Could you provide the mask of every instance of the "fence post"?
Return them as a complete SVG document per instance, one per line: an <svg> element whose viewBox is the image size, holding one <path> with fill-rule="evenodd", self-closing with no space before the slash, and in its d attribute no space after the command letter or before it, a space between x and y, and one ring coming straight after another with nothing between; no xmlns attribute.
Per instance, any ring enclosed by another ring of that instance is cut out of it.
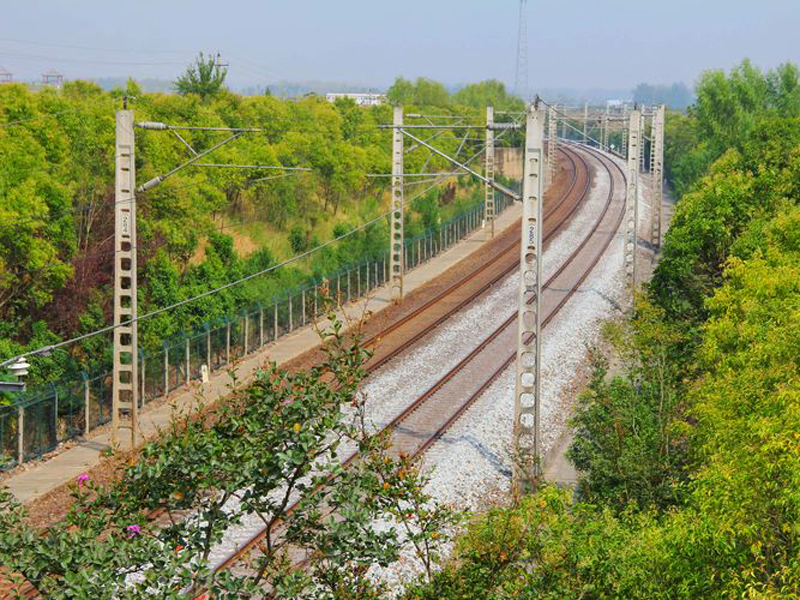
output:
<svg viewBox="0 0 800 600"><path fill-rule="evenodd" d="M18 449L18 464L21 465L24 460L24 444L23 440L24 422L24 407L20 405L18 408Z"/></svg>
<svg viewBox="0 0 800 600"><path fill-rule="evenodd" d="M209 375L210 375L212 369L211 360L211 330L210 326L206 323L207 331L206 337L207 345L207 350L206 355L207 363L207 367Z"/></svg>
<svg viewBox="0 0 800 600"><path fill-rule="evenodd" d="M188 386L190 383L191 376L190 375L190 340L187 338L185 342L185 384Z"/></svg>
<svg viewBox="0 0 800 600"><path fill-rule="evenodd" d="M58 393L57 388L54 388L54 415L55 435L56 443L58 443L58 409L59 405L58 398Z"/></svg>
<svg viewBox="0 0 800 600"><path fill-rule="evenodd" d="M341 287L340 283L341 275L339 271L337 274L337 289L336 300L338 305L341 301Z"/></svg>
<svg viewBox="0 0 800 600"><path fill-rule="evenodd" d="M306 292L305 288L303 288L302 293L302 315L301 326L304 326L306 323L307 312L306 311Z"/></svg>
<svg viewBox="0 0 800 600"><path fill-rule="evenodd" d="M277 341L278 337L278 306L277 299L274 303L274 336L273 341Z"/></svg>
<svg viewBox="0 0 800 600"><path fill-rule="evenodd" d="M359 264L357 271L357 297L361 297L362 294L361 289L361 275L360 266Z"/></svg>
<svg viewBox="0 0 800 600"><path fill-rule="evenodd" d="M318 306L319 290L319 286L315 284L314 291L314 317L315 319L319 316Z"/></svg>
<svg viewBox="0 0 800 600"><path fill-rule="evenodd" d="M226 318L226 365L230 365L230 339L231 327L230 320Z"/></svg>
<svg viewBox="0 0 800 600"><path fill-rule="evenodd" d="M288 295L288 318L289 332L293 332L293 317L292 296L290 292Z"/></svg>
<svg viewBox="0 0 800 600"><path fill-rule="evenodd" d="M90 429L90 386L88 376L83 372L84 384L84 416L85 420L84 429L84 437L88 438L89 433Z"/></svg>
<svg viewBox="0 0 800 600"><path fill-rule="evenodd" d="M249 315L246 311L244 314L244 342L243 355L246 355L249 351Z"/></svg>
<svg viewBox="0 0 800 600"><path fill-rule="evenodd" d="M366 264L366 269L365 273L366 277L366 292L368 293L370 290L370 266L369 268L370 263L368 260Z"/></svg>
<svg viewBox="0 0 800 600"><path fill-rule="evenodd" d="M384 278L384 282L386 282L388 278L388 274L386 270L386 256L384 255L382 259L383 263L383 270Z"/></svg>
<svg viewBox="0 0 800 600"><path fill-rule="evenodd" d="M144 406L146 394L146 361L145 356L143 350L139 350L141 361L140 379L139 398L140 407Z"/></svg>
<svg viewBox="0 0 800 600"><path fill-rule="evenodd" d="M264 346L264 311L263 306L259 306L259 346Z"/></svg>
<svg viewBox="0 0 800 600"><path fill-rule="evenodd" d="M169 374L168 345L166 341L162 342L163 354L164 378L164 397L168 396L169 392Z"/></svg>

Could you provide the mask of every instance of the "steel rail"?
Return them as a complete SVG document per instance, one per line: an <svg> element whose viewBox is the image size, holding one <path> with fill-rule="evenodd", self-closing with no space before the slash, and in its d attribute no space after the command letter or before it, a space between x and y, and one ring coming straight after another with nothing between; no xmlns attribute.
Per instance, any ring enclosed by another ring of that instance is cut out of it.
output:
<svg viewBox="0 0 800 600"><path fill-rule="evenodd" d="M406 343L395 349L384 359L367 369L367 373L372 372L388 361L395 357L467 304L486 291L490 287L518 267L518 260L512 266L493 279L492 283L482 287L478 293L471 295L467 301L460 303L456 309L448 312L444 318L437 319L434 325L427 327L421 335L417 335L413 341ZM367 346L385 336L387 331L393 331L416 316L477 275L477 271L461 280L399 321L363 343ZM244 555L256 546L267 534L267 527L261 529L216 567L215 572L230 568ZM551 230L547 239L559 231L586 197L590 188L590 180L587 162L577 152L571 157L568 152L561 151L576 165L573 156L577 158L587 169L586 183L580 195L579 199L564 218L559 221L556 227ZM383 428L381 432L390 430L424 401L419 399L408 407L388 425ZM497 261L501 256L518 247L519 239L506 248L488 263L482 266L478 271L483 271ZM559 207L573 191L578 178L577 169L574 169L575 175L568 191L557 203ZM358 457L358 453L354 453L343 462L343 466L347 467ZM296 503L287 509L287 513L291 515ZM556 209L552 209L548 214L552 214Z"/></svg>

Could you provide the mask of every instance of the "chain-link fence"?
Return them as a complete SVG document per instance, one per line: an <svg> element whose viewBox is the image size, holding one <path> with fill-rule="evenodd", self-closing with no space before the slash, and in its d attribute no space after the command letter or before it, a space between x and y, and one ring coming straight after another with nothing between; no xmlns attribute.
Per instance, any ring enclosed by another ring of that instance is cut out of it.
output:
<svg viewBox="0 0 800 600"><path fill-rule="evenodd" d="M328 275L323 281L312 281L220 320L208 323L197 329L164 341L160 350L139 353L140 404L145 404L201 379L205 366L209 372L217 371L319 318L323 307L323 287L343 304L363 297L387 282L388 262L386 253L378 258L351 265ZM0 407L0 464L7 468L51 451L64 441L89 434L91 430L110 421L112 404L112 374L109 368L83 374L82 380L26 391L15 405ZM438 229L405 241L404 254L406 270L413 269L439 254L482 226L484 212L482 203L440 224ZM505 210L513 200L499 194L495 204L497 214Z"/></svg>

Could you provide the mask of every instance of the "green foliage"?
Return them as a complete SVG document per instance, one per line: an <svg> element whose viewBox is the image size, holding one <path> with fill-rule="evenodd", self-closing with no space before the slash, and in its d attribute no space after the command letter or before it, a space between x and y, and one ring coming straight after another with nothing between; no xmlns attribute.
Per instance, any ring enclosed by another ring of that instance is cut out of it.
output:
<svg viewBox="0 0 800 600"><path fill-rule="evenodd" d="M201 51L194 64L190 65L182 76L178 77L174 83L175 90L181 95L194 94L205 100L216 95L222 90L227 73L227 69L219 64L218 57L210 54L207 59Z"/></svg>
<svg viewBox="0 0 800 600"><path fill-rule="evenodd" d="M593 356L594 371L587 390L582 394L572 422L576 436L568 453L569 458L583 475L580 484L581 496L619 510L623 509L632 503L640 507L655 507L663 509L678 502L680 486L686 479L686 447L685 438L688 427L680 400L686 390L681 380L686 374L685 366L677 359L683 337L665 322L663 311L640 299L633 320L612 327L606 332L624 366L624 375L609 379L606 359L596 351Z"/></svg>
<svg viewBox="0 0 800 600"><path fill-rule="evenodd" d="M387 92L387 97L392 105L405 105L426 106L442 108L448 107L451 103L450 95L447 90L441 83L425 78L419 78L413 82L399 76Z"/></svg>
<svg viewBox="0 0 800 600"><path fill-rule="evenodd" d="M346 341L342 326L330 312L333 324L324 337L328 360L311 370L291 375L270 365L253 384L216 412L204 411L187 416L159 441L150 443L121 473L120 482L104 488L84 476L78 479L67 519L45 531L36 533L25 519L25 512L4 489L0 490L0 567L31 582L47 597L184 597L186 588L204 589L214 597L264 597L266 588L281 597L326 597L379 598L387 591L366 576L370 565L388 566L406 545L415 548L427 572L431 573L458 515L434 503L422 490L426 480L408 460L389 457L386 438L367 434L362 402L356 394L366 356L362 349ZM254 517L268 529L245 574L212 573L209 552L229 527ZM158 509L168 517L160 527L147 516ZM357 448L356 459L345 470L341 460ZM301 570L288 557L306 556Z"/></svg>
<svg viewBox="0 0 800 600"><path fill-rule="evenodd" d="M745 61L727 76L721 72L707 72L698 87L698 100L687 116L669 113L667 163L675 187L681 194L653 280L637 300L632 314L607 332L615 351L615 377L608 377L606 358L596 357L594 375L574 417L575 439L569 454L583 472L580 504L571 507L568 496L548 487L514 507L480 516L460 538L453 562L431 581L410 587L409 597L623 597L627 598L788 597L800 596L800 484L800 176L800 125L796 66L785 65L765 75Z"/></svg>
<svg viewBox="0 0 800 600"><path fill-rule="evenodd" d="M352 228L385 212L388 204L387 179L367 178L365 174L390 172L390 136L375 125L391 121L389 106L362 108L347 100L331 104L315 97L292 102L264 96L242 98L229 93L173 95L146 94L133 81L108 94L88 82L67 83L60 92L49 89L34 93L15 85L0 87L0 121L26 121L0 130L0 318L0 353L5 357L89 331L109 324L111 314L112 271L114 110L121 106L121 95L128 95L137 120L203 126L257 126L265 133L244 136L212 154L212 162L313 168L313 172L282 175L273 171L187 168L137 198L140 311L146 312L192 297L222 285L327 240L337 225ZM369 258L377 258L388 243L387 223L380 222L301 263L140 323L140 343L145 350L161 346L162 339L283 293L285 289ZM142 182L165 173L187 159L187 149L173 135L137 129L137 179ZM86 366L106 360L103 338L33 361L31 385L77 371L78 360ZM462 191L441 215L435 205L441 199L435 192L407 212L410 230L418 232L464 207ZM198 153L221 141L221 133L188 130L181 134ZM408 170L422 169L428 153L420 148L405 157ZM450 131L436 141L453 154L462 141ZM450 170L451 166L437 156L425 166L430 170ZM463 154L479 151L480 139L465 143ZM464 187L478 187L475 181L463 180ZM448 110L428 106L426 112ZM214 61L202 58L207 68Z"/></svg>
<svg viewBox="0 0 800 600"><path fill-rule="evenodd" d="M525 104L523 100L508 93L504 84L497 80L488 80L475 84L467 85L459 90L453 97L456 104L482 109L489 105L493 106L496 111L503 111L524 112Z"/></svg>

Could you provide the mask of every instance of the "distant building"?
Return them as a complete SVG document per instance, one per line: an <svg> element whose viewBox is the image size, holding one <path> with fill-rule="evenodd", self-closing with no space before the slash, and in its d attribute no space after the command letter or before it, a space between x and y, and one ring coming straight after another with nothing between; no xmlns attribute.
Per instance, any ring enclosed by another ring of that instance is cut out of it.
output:
<svg viewBox="0 0 800 600"><path fill-rule="evenodd" d="M357 105L362 106L373 106L383 104L386 100L386 96L382 94L372 93L328 93L326 96L326 100L331 103L340 98L349 98L354 100Z"/></svg>
<svg viewBox="0 0 800 600"><path fill-rule="evenodd" d="M13 83L13 74L5 69L0 65L0 84L6 84Z"/></svg>
<svg viewBox="0 0 800 600"><path fill-rule="evenodd" d="M55 87L60 89L63 83L63 75L52 69L42 74L42 85Z"/></svg>

